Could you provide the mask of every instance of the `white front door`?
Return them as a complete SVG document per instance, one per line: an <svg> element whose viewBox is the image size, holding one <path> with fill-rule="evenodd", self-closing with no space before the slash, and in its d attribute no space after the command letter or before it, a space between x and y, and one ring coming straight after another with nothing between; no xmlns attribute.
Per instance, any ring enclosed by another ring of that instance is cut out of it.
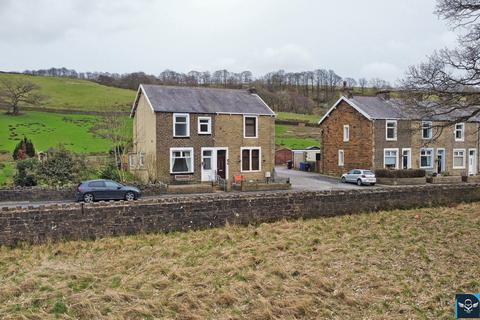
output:
<svg viewBox="0 0 480 320"><path fill-rule="evenodd" d="M216 175L216 153L214 148L202 148L201 151L202 152L201 171L202 181L215 181Z"/></svg>
<svg viewBox="0 0 480 320"><path fill-rule="evenodd" d="M476 149L469 149L469 155L468 160L469 158L468 165L468 174L471 175L476 175L477 173L477 153Z"/></svg>

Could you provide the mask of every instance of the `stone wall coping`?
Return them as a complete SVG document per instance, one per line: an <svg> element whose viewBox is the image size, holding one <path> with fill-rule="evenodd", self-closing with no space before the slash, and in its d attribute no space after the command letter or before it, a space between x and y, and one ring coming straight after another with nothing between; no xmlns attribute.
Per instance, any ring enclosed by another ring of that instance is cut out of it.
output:
<svg viewBox="0 0 480 320"><path fill-rule="evenodd" d="M240 192L224 193L202 194L176 195L166 195L150 199L141 199L131 202L123 200L117 201L101 201L93 203L85 203L81 202L77 203L46 204L11 207L2 207L0 202L0 214L5 214L23 212L43 212L57 209L70 210L78 209L82 207L89 208L122 207L140 206L161 204L204 203L219 201L249 200L254 201L260 199L290 198L295 197L303 198L307 197L316 198L335 196L343 196L365 194L388 194L394 192L407 192L419 190L449 189L447 190L480 188L480 183L465 183L461 184L432 184L409 186L397 186L385 188L371 188L340 190L308 191L289 190L277 191Z"/></svg>

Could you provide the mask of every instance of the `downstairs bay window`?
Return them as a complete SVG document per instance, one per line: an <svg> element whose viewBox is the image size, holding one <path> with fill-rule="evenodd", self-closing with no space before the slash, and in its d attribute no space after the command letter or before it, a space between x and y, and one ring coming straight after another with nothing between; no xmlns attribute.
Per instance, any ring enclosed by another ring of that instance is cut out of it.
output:
<svg viewBox="0 0 480 320"><path fill-rule="evenodd" d="M193 148L170 148L170 174L174 174L193 173Z"/></svg>

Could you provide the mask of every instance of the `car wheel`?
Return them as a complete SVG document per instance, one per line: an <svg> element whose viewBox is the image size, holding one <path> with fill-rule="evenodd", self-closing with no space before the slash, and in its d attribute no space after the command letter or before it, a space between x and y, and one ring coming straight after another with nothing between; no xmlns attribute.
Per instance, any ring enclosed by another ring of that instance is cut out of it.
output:
<svg viewBox="0 0 480 320"><path fill-rule="evenodd" d="M360 186L362 186L362 182L361 179L358 179L357 181L357 185Z"/></svg>
<svg viewBox="0 0 480 320"><path fill-rule="evenodd" d="M85 193L87 194L84 194L83 199L85 203L90 203L94 202L94 198L93 194L89 193Z"/></svg>
<svg viewBox="0 0 480 320"><path fill-rule="evenodd" d="M375 186L375 183L371 183L371 186Z"/></svg>
<svg viewBox="0 0 480 320"><path fill-rule="evenodd" d="M125 200L130 201L131 201L135 200L135 194L132 192L127 192L125 195Z"/></svg>
<svg viewBox="0 0 480 320"><path fill-rule="evenodd" d="M342 177L341 180L342 183L346 183L346 178L344 177Z"/></svg>

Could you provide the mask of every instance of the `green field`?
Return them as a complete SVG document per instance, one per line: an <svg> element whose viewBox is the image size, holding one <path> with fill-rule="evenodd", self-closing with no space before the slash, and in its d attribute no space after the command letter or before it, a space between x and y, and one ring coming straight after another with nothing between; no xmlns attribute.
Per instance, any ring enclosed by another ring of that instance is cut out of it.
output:
<svg viewBox="0 0 480 320"><path fill-rule="evenodd" d="M105 86L89 81L66 78L45 77L14 74L6 74L0 73L0 79L23 79L28 80L40 86L40 93L48 98L41 105L46 108L79 110L88 111L96 111L98 112L116 110L128 111L135 97L135 91Z"/></svg>
<svg viewBox="0 0 480 320"><path fill-rule="evenodd" d="M288 112L278 112L277 115L277 119L282 120L293 120L304 121L312 123L316 123L320 120L321 116L312 114L300 114Z"/></svg>
<svg viewBox="0 0 480 320"><path fill-rule="evenodd" d="M37 151L44 151L59 144L64 144L67 149L79 153L94 153L107 152L111 147L109 141L97 135L93 130L95 125L99 122L100 118L96 116L84 115L76 115L29 111L18 116L10 116L0 112L0 151L8 153L12 153L17 142L25 136L32 140Z"/></svg>
<svg viewBox="0 0 480 320"><path fill-rule="evenodd" d="M304 127L285 125L278 125L278 123L275 127L275 136L277 146L286 147L292 149L304 149L311 146L320 146L320 129L316 127Z"/></svg>

